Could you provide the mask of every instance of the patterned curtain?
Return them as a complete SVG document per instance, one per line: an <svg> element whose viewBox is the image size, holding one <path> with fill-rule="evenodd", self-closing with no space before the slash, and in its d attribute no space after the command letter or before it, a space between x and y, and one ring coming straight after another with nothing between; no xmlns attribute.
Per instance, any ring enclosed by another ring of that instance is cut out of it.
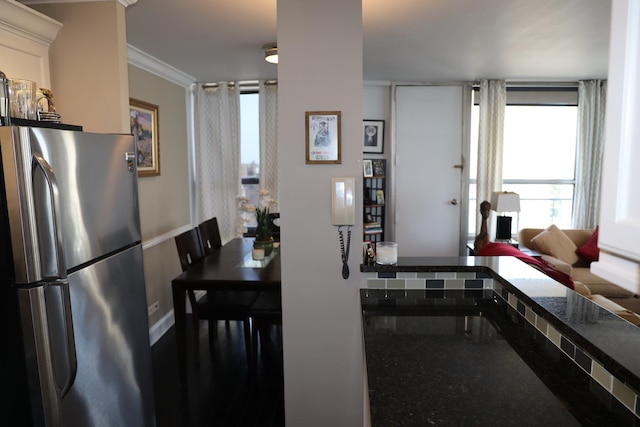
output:
<svg viewBox="0 0 640 427"><path fill-rule="evenodd" d="M600 80L579 81L578 104L578 116L577 139L576 185L572 222L573 228L594 228L598 225L600 205L605 117L606 94L607 82Z"/></svg>
<svg viewBox="0 0 640 427"><path fill-rule="evenodd" d="M270 190L272 196L275 200L279 200L278 161L278 119L277 84L273 82L267 82L261 81L259 85L259 96L260 100L259 111L260 135L260 186L261 188Z"/></svg>
<svg viewBox="0 0 640 427"><path fill-rule="evenodd" d="M195 104L195 189L196 219L198 223L213 217L217 217L223 244L235 237L236 197L240 192L240 89L233 83L222 82L216 85L200 86L196 89Z"/></svg>
<svg viewBox="0 0 640 427"><path fill-rule="evenodd" d="M504 119L506 104L506 83L501 80L482 80L480 84L479 97L479 124L477 178L476 201L476 230L480 229L482 219L480 213L480 204L486 200L490 201L492 192L502 190L502 182L503 147L504 127ZM492 239L496 232L490 227L489 233Z"/></svg>

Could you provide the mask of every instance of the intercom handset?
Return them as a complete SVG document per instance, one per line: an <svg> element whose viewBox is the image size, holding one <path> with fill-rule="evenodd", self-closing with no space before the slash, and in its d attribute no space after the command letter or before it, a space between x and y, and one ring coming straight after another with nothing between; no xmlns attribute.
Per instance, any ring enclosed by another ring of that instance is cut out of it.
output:
<svg viewBox="0 0 640 427"><path fill-rule="evenodd" d="M348 261L350 248L351 234L351 226L355 224L355 177L334 177L332 180L331 197L332 217L332 224L338 227L341 249L341 256L343 265L342 272L343 279L347 279L349 275ZM347 234L346 245L342 229L341 226L347 226Z"/></svg>
<svg viewBox="0 0 640 427"><path fill-rule="evenodd" d="M355 225L355 177L332 177L332 224L337 226L346 225Z"/></svg>

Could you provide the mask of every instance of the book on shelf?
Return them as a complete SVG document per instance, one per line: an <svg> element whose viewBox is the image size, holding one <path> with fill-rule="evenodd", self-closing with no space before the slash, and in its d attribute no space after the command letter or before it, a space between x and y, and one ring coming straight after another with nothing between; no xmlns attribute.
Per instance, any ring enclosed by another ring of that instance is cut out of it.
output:
<svg viewBox="0 0 640 427"><path fill-rule="evenodd" d="M364 227L367 228L374 228L381 227L381 224L378 222L367 222L369 223L364 223Z"/></svg>
<svg viewBox="0 0 640 427"><path fill-rule="evenodd" d="M364 231L364 234L378 234L383 232L382 228L377 228L375 229L368 229Z"/></svg>

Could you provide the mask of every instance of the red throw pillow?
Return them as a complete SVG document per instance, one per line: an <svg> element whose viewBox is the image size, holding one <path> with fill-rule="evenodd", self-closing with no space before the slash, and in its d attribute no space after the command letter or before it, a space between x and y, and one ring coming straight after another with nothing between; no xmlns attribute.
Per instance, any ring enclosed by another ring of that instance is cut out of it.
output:
<svg viewBox="0 0 640 427"><path fill-rule="evenodd" d="M477 251L477 256L513 256L530 265L536 268L555 280L561 283L571 289L576 289L572 277L556 269L544 260L535 258L525 254L515 247L502 243L491 242Z"/></svg>
<svg viewBox="0 0 640 427"><path fill-rule="evenodd" d="M599 226L595 230L589 239L580 247L576 250L576 254L580 256L589 262L598 261L599 257L598 238L598 234Z"/></svg>

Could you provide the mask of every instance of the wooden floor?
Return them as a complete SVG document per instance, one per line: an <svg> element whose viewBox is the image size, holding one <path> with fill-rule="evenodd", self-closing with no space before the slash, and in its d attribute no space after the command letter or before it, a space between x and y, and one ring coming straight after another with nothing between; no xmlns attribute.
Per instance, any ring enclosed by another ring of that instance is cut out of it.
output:
<svg viewBox="0 0 640 427"><path fill-rule="evenodd" d="M241 323L232 321L228 323L221 321L217 322L217 337L212 351L209 347L207 321L202 321L200 325L200 367L194 365L192 335L188 334L188 385L183 391L178 384L177 356L174 326L152 346L156 415L157 427L244 426L284 426L284 409L282 353L282 338L279 328L273 328L271 339L275 350L273 357L260 357L257 374L253 377L248 375ZM188 332L192 329L188 318Z"/></svg>

